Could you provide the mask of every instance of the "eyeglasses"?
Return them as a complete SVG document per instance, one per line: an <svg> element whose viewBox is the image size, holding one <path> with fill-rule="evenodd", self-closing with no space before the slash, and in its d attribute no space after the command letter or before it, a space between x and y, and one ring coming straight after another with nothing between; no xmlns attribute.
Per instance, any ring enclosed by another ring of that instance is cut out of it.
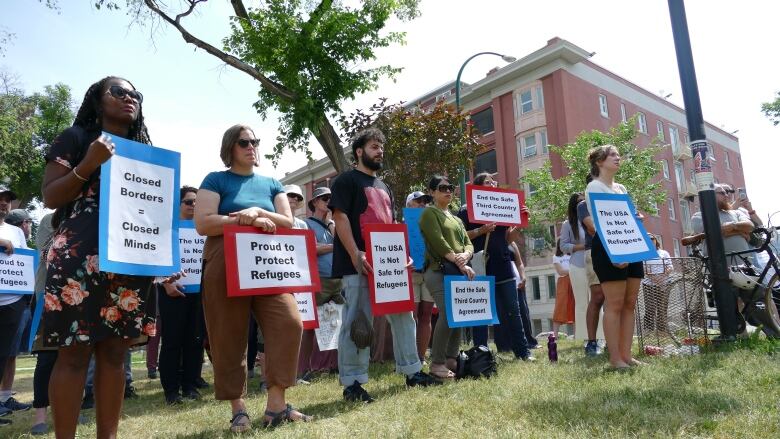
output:
<svg viewBox="0 0 780 439"><path fill-rule="evenodd" d="M30 224L33 223L33 220L31 219L26 219L21 222L26 223Z"/></svg>
<svg viewBox="0 0 780 439"><path fill-rule="evenodd" d="M287 193L288 199L295 199L300 202L302 202L304 198L296 194L292 194L288 193L288 195Z"/></svg>
<svg viewBox="0 0 780 439"><path fill-rule="evenodd" d="M438 184L437 190L441 192L453 192L455 187L453 184L440 184L439 186Z"/></svg>
<svg viewBox="0 0 780 439"><path fill-rule="evenodd" d="M330 195L327 195L323 196L317 198L326 202L326 203L330 201L331 197Z"/></svg>
<svg viewBox="0 0 780 439"><path fill-rule="evenodd" d="M237 142L240 147L245 149L249 147L251 145L256 148L259 143L259 139L239 139Z"/></svg>
<svg viewBox="0 0 780 439"><path fill-rule="evenodd" d="M194 199L186 199L181 201L182 203L188 206L192 206L194 205L196 200Z"/></svg>
<svg viewBox="0 0 780 439"><path fill-rule="evenodd" d="M111 85L105 94L109 94L113 97L120 100L125 98L125 96L129 96L140 104L143 102L143 95L139 92L135 90L128 90L118 85Z"/></svg>

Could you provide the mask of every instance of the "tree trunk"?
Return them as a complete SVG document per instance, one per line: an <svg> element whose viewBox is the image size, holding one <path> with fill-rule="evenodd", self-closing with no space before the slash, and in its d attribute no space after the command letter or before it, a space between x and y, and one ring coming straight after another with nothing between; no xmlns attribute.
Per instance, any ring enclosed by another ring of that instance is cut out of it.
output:
<svg viewBox="0 0 780 439"><path fill-rule="evenodd" d="M323 117L318 130L316 132L312 131L315 137L323 148L328 158L334 167L337 173L341 173L347 170L351 167L345 156L338 136L327 117Z"/></svg>

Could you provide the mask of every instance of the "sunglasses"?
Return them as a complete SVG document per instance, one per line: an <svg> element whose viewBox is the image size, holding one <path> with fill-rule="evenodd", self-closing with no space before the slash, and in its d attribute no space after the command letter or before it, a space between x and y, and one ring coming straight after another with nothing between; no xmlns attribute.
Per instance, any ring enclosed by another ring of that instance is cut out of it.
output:
<svg viewBox="0 0 780 439"><path fill-rule="evenodd" d="M245 149L249 147L251 145L256 148L259 143L259 139L239 139L237 142L240 147Z"/></svg>
<svg viewBox="0 0 780 439"><path fill-rule="evenodd" d="M438 184L437 190L441 192L453 192L455 187L453 184L440 184L439 186Z"/></svg>
<svg viewBox="0 0 780 439"><path fill-rule="evenodd" d="M185 199L187 200L183 200L182 203L188 206L192 206L194 205L196 200L194 199Z"/></svg>
<svg viewBox="0 0 780 439"><path fill-rule="evenodd" d="M125 98L125 96L129 96L140 104L143 102L143 95L139 92L135 90L128 90L118 85L113 85L109 87L106 93L111 95L113 97L120 100Z"/></svg>
<svg viewBox="0 0 780 439"><path fill-rule="evenodd" d="M330 195L325 195L317 198L320 199L326 202L326 203L330 201L331 197Z"/></svg>

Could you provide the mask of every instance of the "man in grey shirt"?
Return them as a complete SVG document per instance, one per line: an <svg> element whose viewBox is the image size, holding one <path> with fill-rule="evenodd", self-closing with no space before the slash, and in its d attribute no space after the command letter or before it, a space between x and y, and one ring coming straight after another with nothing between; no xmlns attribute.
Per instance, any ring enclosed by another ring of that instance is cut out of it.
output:
<svg viewBox="0 0 780 439"><path fill-rule="evenodd" d="M728 191L732 189L727 185L723 184L716 184L714 188L719 214L721 225L721 230L724 240L724 248L726 253L736 252L748 250L751 248L748 242L750 232L753 230L754 226L750 218L742 210L731 210ZM696 212L691 219L692 227L695 233L702 233L704 230L701 212Z"/></svg>

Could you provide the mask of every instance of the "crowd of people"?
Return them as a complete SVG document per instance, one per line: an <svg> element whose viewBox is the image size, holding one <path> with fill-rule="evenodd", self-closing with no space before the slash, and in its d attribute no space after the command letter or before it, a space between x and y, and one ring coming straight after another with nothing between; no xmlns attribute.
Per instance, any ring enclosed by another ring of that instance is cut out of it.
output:
<svg viewBox="0 0 780 439"><path fill-rule="evenodd" d="M54 429L58 437L75 437L81 409L96 406L97 437L116 437L123 398L134 398L129 348L147 344L148 378L159 377L166 404L175 405L201 397L198 389L208 386L201 376L205 347L212 365L215 399L230 402L230 431L241 432L251 429L251 411L246 401L248 376L258 360L267 397L261 423L269 428L285 422L309 422L314 419L288 403L286 390L320 372L337 373L345 401L369 403L375 400L367 389L374 326L367 275L371 271L361 230L368 223L394 224L393 193L382 180L384 133L372 127L361 132L350 141L355 168L338 176L330 187L317 187L306 205L311 215L303 221L293 215L306 201L302 189L256 172L259 140L249 126L235 124L224 133L218 155L225 168L209 173L198 188L185 186L180 189L179 218L194 221L197 232L204 237L200 294L185 294L179 282L182 272L163 278L101 272L98 266L100 167L116 153L112 135L151 145L142 110L143 96L128 80L108 76L89 87L72 127L59 134L47 154L42 196L46 207L56 210L42 219L36 241L41 257L33 302L42 302L43 312L32 350L38 355L34 379L35 434L46 433L46 407L51 404ZM460 328L450 326L441 312L446 309L444 275L494 276L498 321L493 330L496 347L520 361L535 361L532 351L539 345L531 331L518 227L471 223L465 204L458 213L450 210L456 188L447 176L433 175L426 190L407 195L406 207L424 209L418 224L426 247L424 269L412 271L415 310L382 316L389 327L395 368L409 387L439 385L455 377L456 358L464 337ZM594 147L589 156L591 170L585 194L572 194L556 246L554 264L557 280L554 335L561 325L574 324L576 338L586 340L586 355L600 354L599 339L605 339L612 367L625 368L642 364L631 355L635 303L644 272L642 263L612 264L595 230L588 200L592 193L626 193L625 187L613 180L622 163L616 147ZM315 296L316 305L337 304L343 307L337 350L320 351L312 330L304 331L296 301L291 294L227 297L223 226L245 224L269 233L281 228L307 228L314 232L321 289ZM2 293L0 297L0 415L31 408L12 397L13 372L31 308L27 297ZM4 188L0 193L0 245L8 253L26 246L32 220L24 210L8 210L16 194ZM474 345L488 345L489 327L470 328ZM498 186L491 173L480 173L471 182L478 186ZM744 234L739 217L732 225L735 237Z"/></svg>

